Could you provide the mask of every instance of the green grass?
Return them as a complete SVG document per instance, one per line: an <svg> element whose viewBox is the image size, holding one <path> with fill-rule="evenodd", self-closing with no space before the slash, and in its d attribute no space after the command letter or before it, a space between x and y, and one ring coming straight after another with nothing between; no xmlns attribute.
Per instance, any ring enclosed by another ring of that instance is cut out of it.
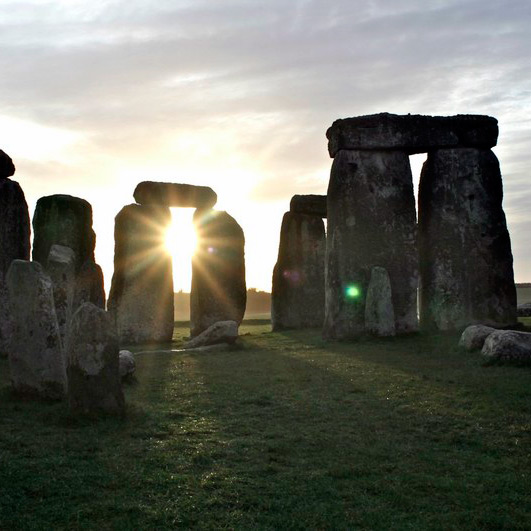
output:
<svg viewBox="0 0 531 531"><path fill-rule="evenodd" d="M382 529L529 529L531 525L531 369L510 367L483 367L478 353L464 353L456 350L457 335L415 336L397 339L325 344L317 331L270 332L270 325L257 321L241 327L244 349L214 353L140 354L137 358L137 383L126 387L128 414L126 420L77 421L69 417L64 403L43 404L16 400L9 391L6 359L0 361L0 529ZM176 327L174 346L188 335L187 328Z"/></svg>

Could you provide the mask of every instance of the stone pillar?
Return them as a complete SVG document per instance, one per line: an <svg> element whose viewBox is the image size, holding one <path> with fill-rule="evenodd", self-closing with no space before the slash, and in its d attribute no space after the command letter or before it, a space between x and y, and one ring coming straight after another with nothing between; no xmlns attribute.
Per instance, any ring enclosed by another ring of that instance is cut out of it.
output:
<svg viewBox="0 0 531 531"><path fill-rule="evenodd" d="M341 150L336 153L332 167L327 197L328 223L327 230L324 338L341 339L359 336L365 332L365 304L372 268L378 266L386 269L390 278L396 333L405 333L417 330L417 260L415 203L409 158L405 151L398 150Z"/></svg>
<svg viewBox="0 0 531 531"><path fill-rule="evenodd" d="M420 316L422 329L456 330L475 323L503 326L516 324L516 293L514 281L510 239L502 206L502 182L498 160L490 149L455 148L431 150L422 171L419 189Z"/></svg>
<svg viewBox="0 0 531 531"><path fill-rule="evenodd" d="M245 242L243 230L233 217L225 212L208 209L199 209L193 214L198 240L197 250L192 260L192 281L190 302L191 306L191 336L196 336L218 321L231 320L241 324L246 306L246 290L244 248Z"/></svg>
<svg viewBox="0 0 531 531"><path fill-rule="evenodd" d="M278 257L273 273L271 318L273 331L292 328L322 327L324 318L324 265L326 241L324 224L321 216L303 214L294 212L287 212L283 218L281 229Z"/></svg>
<svg viewBox="0 0 531 531"><path fill-rule="evenodd" d="M164 206L131 204L124 207L115 218L115 244L114 271L108 304L108 308L115 322L121 344L137 344L149 342L171 342L174 326L172 260L165 247L164 239L166 230L171 220L170 208Z"/></svg>
<svg viewBox="0 0 531 531"><path fill-rule="evenodd" d="M0 150L0 356L7 356L9 348L8 344L12 326L9 307L8 294L5 278L11 262L16 259L29 260L30 254L30 221L28 209L24 194L18 182L9 179L15 172L15 167L10 157L4 152Z"/></svg>
<svg viewBox="0 0 531 531"><path fill-rule="evenodd" d="M53 287L51 279L44 271L40 263L14 259L7 274L6 281L9 294L10 308L14 326L10 343L9 362L12 385L18 393L38 396L49 399L58 399L64 396L66 389L66 375L64 355L53 299Z"/></svg>
<svg viewBox="0 0 531 531"><path fill-rule="evenodd" d="M76 258L76 273L87 259L94 261L95 234L92 228L92 206L83 199L67 195L53 195L40 198L37 202L33 219L34 238L32 258L45 266L52 245L57 244L69 247L74 251Z"/></svg>

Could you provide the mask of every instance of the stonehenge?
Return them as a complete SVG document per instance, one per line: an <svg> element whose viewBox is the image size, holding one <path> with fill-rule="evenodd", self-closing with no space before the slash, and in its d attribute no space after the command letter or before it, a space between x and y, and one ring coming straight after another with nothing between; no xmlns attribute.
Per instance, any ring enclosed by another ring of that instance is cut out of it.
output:
<svg viewBox="0 0 531 531"><path fill-rule="evenodd" d="M326 216L326 196L309 195L311 196L295 195L290 201L290 211L284 214L281 229L278 258L273 271L271 302L271 320L273 330L322 326L324 318L324 276L326 235L322 218Z"/></svg>
<svg viewBox="0 0 531 531"><path fill-rule="evenodd" d="M423 329L453 330L477 323L504 326L514 325L516 321L516 301L510 240L502 207L502 184L498 162L490 148L496 145L498 130L496 118L478 115L463 115L440 117L383 113L334 121L327 133L329 152L333 162L327 196L326 292L324 338L335 339L356 337L369 331L366 322L366 299L372 267L384 267L389 274L397 335L417 330L417 285L420 270L420 324ZM428 151L419 186L419 213L417 226L412 181L408 155Z"/></svg>
<svg viewBox="0 0 531 531"><path fill-rule="evenodd" d="M192 282L190 298L190 324L191 336L195 337L215 323L221 321L235 321L239 326L245 312L247 293L245 275L245 237L242 229L235 219L226 212L209 209L198 209L194 214L194 220L198 241L197 251L192 259Z"/></svg>
<svg viewBox="0 0 531 531"><path fill-rule="evenodd" d="M173 330L173 289L172 260L164 246L164 233L171 220L171 214L168 207L151 204L147 205L132 204L123 207L115 219L115 242L114 271L108 303L108 309L113 317L121 344L136 344L150 342L164 342L171 341Z"/></svg>
<svg viewBox="0 0 531 531"><path fill-rule="evenodd" d="M144 181L138 184L133 194L136 202L139 204L153 204L163 206L174 207L211 208L217 203L217 194L209 187L186 184Z"/></svg>

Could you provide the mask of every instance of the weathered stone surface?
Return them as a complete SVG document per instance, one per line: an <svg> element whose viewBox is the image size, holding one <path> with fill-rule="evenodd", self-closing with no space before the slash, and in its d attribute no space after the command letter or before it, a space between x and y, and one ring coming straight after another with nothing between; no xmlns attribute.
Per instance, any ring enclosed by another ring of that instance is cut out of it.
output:
<svg viewBox="0 0 531 531"><path fill-rule="evenodd" d="M10 308L13 319L13 332L11 338L9 352L9 363L13 387L17 392L52 399L63 398L66 388L66 377L64 355L54 306L52 281L39 263L20 260L14 260L11 265L6 278L7 287L9 292Z"/></svg>
<svg viewBox="0 0 531 531"><path fill-rule="evenodd" d="M164 242L165 232L171 220L170 208L152 205L140 205L132 204L124 207L115 218L115 242L114 271L108 304L108 308L114 318L121 344L138 344L148 342L163 342L171 340L174 326L173 311L173 291L172 260L166 249Z"/></svg>
<svg viewBox="0 0 531 531"><path fill-rule="evenodd" d="M531 333L521 332L506 330L497 330L488 336L485 341L481 352L482 356L487 363L505 363L523 365L527 365L531 364Z"/></svg>
<svg viewBox="0 0 531 531"><path fill-rule="evenodd" d="M132 378L136 370L136 365L133 353L128 350L119 350L119 372L121 380L126 380Z"/></svg>
<svg viewBox="0 0 531 531"><path fill-rule="evenodd" d="M525 303L517 306L517 316L520 317L530 317L531 315L531 303Z"/></svg>
<svg viewBox="0 0 531 531"><path fill-rule="evenodd" d="M463 149L438 149L430 153L422 171L419 190L420 315L423 329L435 328L441 330L459 329L471 324L482 324L498 326L509 326L516 323L516 291L514 283L511 246L502 205L502 183L498 161L491 150Z"/></svg>
<svg viewBox="0 0 531 531"><path fill-rule="evenodd" d="M490 148L496 145L498 133L497 119L482 115L460 115L444 117L438 116L408 115L398 115L386 113L376 114L336 120L328 130L326 134L329 141L328 148L331 157L335 157L340 150L378 150L397 149L410 154L425 152L436 148L467 147Z"/></svg>
<svg viewBox="0 0 531 531"><path fill-rule="evenodd" d="M238 337L238 323L231 320L216 322L184 345L184 348L188 349L223 343L234 343Z"/></svg>
<svg viewBox="0 0 531 531"><path fill-rule="evenodd" d="M281 229L278 257L273 273L271 303L271 317L273 330L312 327L322 327L324 319L324 275L326 239L324 225L321 217L290 212L286 212L283 218Z"/></svg>
<svg viewBox="0 0 531 531"><path fill-rule="evenodd" d="M34 237L32 259L45 265L52 245L57 244L69 247L76 253L76 272L87 259L94 261L95 234L92 228L92 207L88 202L82 199L68 195L53 195L40 198L37 203L33 220Z"/></svg>
<svg viewBox="0 0 531 531"><path fill-rule="evenodd" d="M315 195L309 194L307 195L294 195L290 202L290 212L318 216L322 218L327 218L327 199L326 195Z"/></svg>
<svg viewBox="0 0 531 531"><path fill-rule="evenodd" d="M5 277L12 261L16 259L28 260L30 255L30 221L28 208L23 191L18 183L9 179L0 179L0 356L7 356L9 345L9 337L12 332L12 325L10 318L8 295L7 287L5 283ZM9 173L6 168L5 172ZM10 160L8 156L4 155Z"/></svg>
<svg viewBox="0 0 531 531"><path fill-rule="evenodd" d="M190 301L191 308L191 336L196 336L213 324L219 321L233 320L240 324L244 315L246 304L245 262L244 253L245 240L242 228L226 211L205 210L197 210L194 215L194 219L198 240L197 250L192 259L192 281Z"/></svg>
<svg viewBox="0 0 531 531"><path fill-rule="evenodd" d="M391 284L388 273L385 268L376 266L372 268L367 293L365 305L365 328L367 332L379 336L392 336L396 335L394 308L393 308Z"/></svg>
<svg viewBox="0 0 531 531"><path fill-rule="evenodd" d="M471 325L464 330L461 336L458 346L463 349L470 351L474 350L478 350L482 348L487 337L497 329L488 326L480 325Z"/></svg>
<svg viewBox="0 0 531 531"><path fill-rule="evenodd" d="M124 398L121 386L119 368L119 349L118 340L111 317L103 310L90 303L85 303L77 309L72 318L66 349L67 354L68 398L70 410L75 414L89 415L103 413L124 415Z"/></svg>
<svg viewBox="0 0 531 531"><path fill-rule="evenodd" d="M74 301L74 307L75 309L85 302L90 302L100 308L105 309L105 302L104 279L102 268L91 260L86 260L81 267L76 277Z"/></svg>
<svg viewBox="0 0 531 531"><path fill-rule="evenodd" d="M140 204L153 204L170 207L212 208L217 203L217 194L210 187L185 184L145 181L138 184L134 192L135 201Z"/></svg>
<svg viewBox="0 0 531 531"><path fill-rule="evenodd" d="M328 191L328 214L325 293L325 320L323 334L325 338L338 339L360 336L365 330L365 306L371 271L374 266L385 267L390 277L396 330L397 334L415 331L418 327L417 318L417 277L416 218L412 179L408 155L399 151L340 151L334 159Z"/></svg>
<svg viewBox="0 0 531 531"><path fill-rule="evenodd" d="M48 257L46 268L46 272L49 274L53 284L53 289L54 303L61 337L64 343L68 330L68 326L73 313L73 308L75 284L75 252L70 248L65 246L53 244Z"/></svg>
<svg viewBox="0 0 531 531"><path fill-rule="evenodd" d="M15 167L13 162L11 158L2 150L0 150L0 180L14 175L15 171Z"/></svg>

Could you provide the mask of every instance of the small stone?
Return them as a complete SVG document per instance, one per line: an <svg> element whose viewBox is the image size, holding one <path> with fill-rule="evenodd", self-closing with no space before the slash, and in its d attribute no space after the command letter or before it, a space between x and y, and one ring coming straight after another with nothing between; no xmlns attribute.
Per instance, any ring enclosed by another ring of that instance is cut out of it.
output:
<svg viewBox="0 0 531 531"><path fill-rule="evenodd" d="M327 195L294 195L290 202L290 212L318 216L322 218L327 218Z"/></svg>
<svg viewBox="0 0 531 531"><path fill-rule="evenodd" d="M119 368L120 378L123 380L130 379L134 374L136 370L136 365L134 357L132 352L128 350L119 350Z"/></svg>
<svg viewBox="0 0 531 531"><path fill-rule="evenodd" d="M464 330L461 336L458 346L463 349L470 351L474 350L478 350L482 348L488 336L497 329L483 325L471 325Z"/></svg>
<svg viewBox="0 0 531 531"><path fill-rule="evenodd" d="M520 317L531 317L531 302L527 302L529 303L524 303L517 306L517 316Z"/></svg>
<svg viewBox="0 0 531 531"><path fill-rule="evenodd" d="M67 354L68 398L70 410L75 414L90 415L101 413L123 415L125 406L123 393L121 387L119 367L119 352L118 339L110 315L103 310L90 303L85 303L77 309L72 318L66 349Z"/></svg>
<svg viewBox="0 0 531 531"><path fill-rule="evenodd" d="M13 162L11 158L2 150L0 150L0 179L7 178L15 174L15 167Z"/></svg>
<svg viewBox="0 0 531 531"><path fill-rule="evenodd" d="M135 201L140 204L153 204L161 206L174 207L212 208L217 201L217 194L210 187L176 183L144 181L138 184L134 192Z"/></svg>
<svg viewBox="0 0 531 531"><path fill-rule="evenodd" d="M527 365L531 364L531 333L521 332L506 330L496 330L487 337L484 344L481 352L482 356L487 363L504 363L522 365Z"/></svg>
<svg viewBox="0 0 531 531"><path fill-rule="evenodd" d="M382 267L373 267L371 271L371 275L366 297L365 308L365 325L366 331L377 336L394 336L396 333L395 324L395 320L390 279L386 269Z"/></svg>
<svg viewBox="0 0 531 531"><path fill-rule="evenodd" d="M48 399L59 399L64 396L66 388L66 378L64 354L54 305L52 280L45 272L39 263L20 260L13 260L6 277L13 328L9 351L9 363L12 383L15 390L22 394L36 395Z"/></svg>
<svg viewBox="0 0 531 531"><path fill-rule="evenodd" d="M234 343L238 337L238 323L230 320L228 321L224 321L218 322L212 325L197 336L185 344L184 348L189 349L221 343Z"/></svg>

